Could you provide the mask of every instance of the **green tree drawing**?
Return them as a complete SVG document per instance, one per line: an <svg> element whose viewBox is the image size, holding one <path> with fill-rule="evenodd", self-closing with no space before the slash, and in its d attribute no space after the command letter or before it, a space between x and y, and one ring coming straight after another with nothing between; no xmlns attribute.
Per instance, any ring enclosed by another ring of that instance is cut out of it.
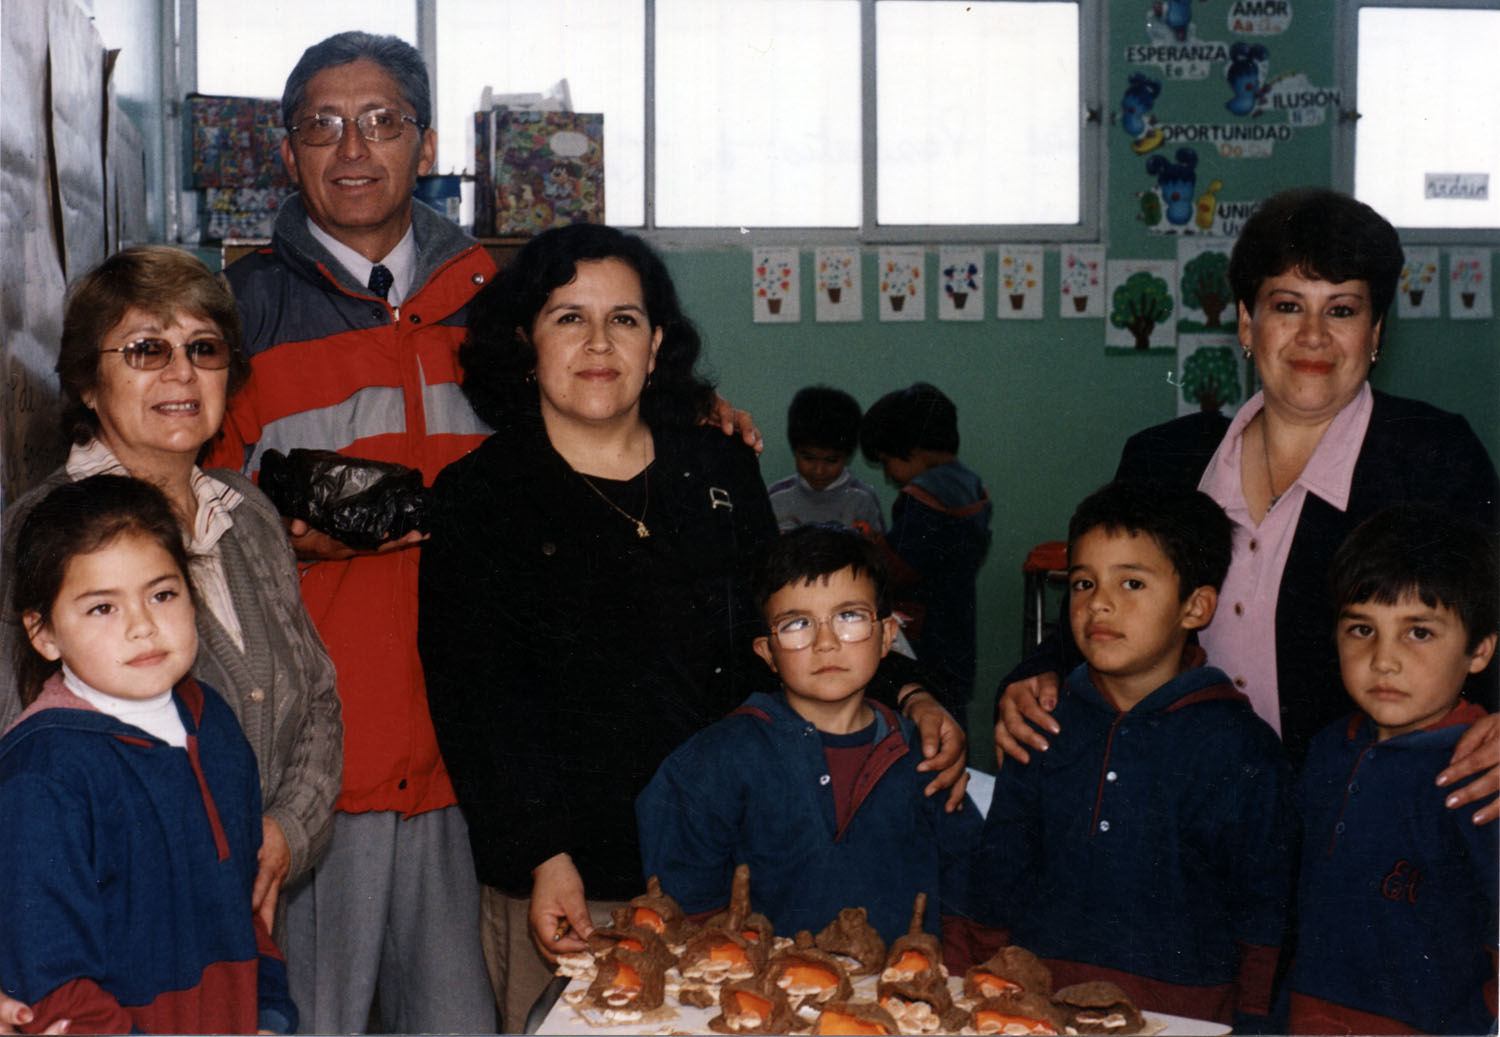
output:
<svg viewBox="0 0 1500 1037"><path fill-rule="evenodd" d="M1232 349L1226 346L1201 347L1188 357L1183 369L1181 386L1184 400L1197 404L1204 413L1218 412L1224 404L1238 400L1241 394L1239 367Z"/></svg>
<svg viewBox="0 0 1500 1037"><path fill-rule="evenodd" d="M1184 304L1200 310L1204 313L1206 329L1219 329L1221 325L1221 315L1229 305L1232 295L1227 275L1228 257L1223 252L1209 251L1201 254L1189 262L1184 267L1180 285Z"/></svg>
<svg viewBox="0 0 1500 1037"><path fill-rule="evenodd" d="M1140 271L1130 276L1113 294L1110 321L1114 326L1130 331L1134 339L1134 347L1139 350L1148 350L1150 335L1155 326L1164 321L1172 314L1173 306L1168 283L1164 279L1146 271Z"/></svg>

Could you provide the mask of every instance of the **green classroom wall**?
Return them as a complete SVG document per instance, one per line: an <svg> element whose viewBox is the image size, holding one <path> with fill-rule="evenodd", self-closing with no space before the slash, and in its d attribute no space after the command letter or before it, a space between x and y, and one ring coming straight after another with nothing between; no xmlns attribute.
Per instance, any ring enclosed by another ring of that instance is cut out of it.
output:
<svg viewBox="0 0 1500 1037"><path fill-rule="evenodd" d="M867 406L883 393L921 379L934 383L954 399L960 412L961 459L981 473L995 505L993 545L978 578L979 667L971 716L971 763L986 768L994 763L988 725L996 683L1020 656L1023 559L1032 545L1063 537L1071 509L1082 496L1110 478L1127 435L1175 416L1175 354L1104 355L1105 321L1057 317L1058 247L1045 241L1046 316L1039 320L999 320L993 317L997 259L993 246L986 251L987 314L982 322L938 322L930 287L925 322L883 323L876 318L874 249L863 250L865 317L858 323L818 323L813 320L812 240L801 251L801 322L752 324L749 249L667 250L667 260L687 311L704 333L706 363L728 400L753 413L767 438L760 468L768 483L794 471L785 435L785 408L796 388L817 382L839 386ZM1495 457L1500 455L1500 325L1491 320L1398 320L1393 310L1380 363L1371 378L1376 388L1423 399L1466 416ZM1251 201L1293 184L1332 184L1332 111L1324 125L1300 128L1266 158L1226 159L1199 143L1198 183L1222 180L1221 201ZM1105 225L1109 258L1175 259L1177 239L1150 233L1139 218L1138 194L1153 185L1125 132L1107 117L1103 127L1109 188ZM1270 74L1302 70L1317 87L1334 83L1332 4L1302 2L1287 33L1268 37L1236 37L1223 20L1197 25L1198 39L1263 42L1270 52ZM1117 110L1131 70L1160 75L1156 67L1127 65L1125 47L1145 42L1145 0L1112 0L1108 19L1106 111ZM1166 82L1156 112L1164 122L1232 123L1223 106L1230 94L1220 63L1200 82ZM893 495L877 468L856 457L853 472L876 488L888 509ZM1198 18L1225 18L1229 4L1196 5ZM926 242L928 285L935 283L937 240Z"/></svg>

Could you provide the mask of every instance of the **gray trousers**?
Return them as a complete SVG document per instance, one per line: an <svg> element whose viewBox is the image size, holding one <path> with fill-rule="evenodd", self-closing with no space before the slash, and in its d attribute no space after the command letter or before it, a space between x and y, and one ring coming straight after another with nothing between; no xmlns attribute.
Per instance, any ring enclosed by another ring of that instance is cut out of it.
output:
<svg viewBox="0 0 1500 1037"><path fill-rule="evenodd" d="M302 1033L344 1034L365 1032L377 994L380 1026L387 1033L495 1033L496 1016L479 937L480 899L465 824L457 806L402 819L396 812L336 813L331 845L308 880L287 891L284 940L292 996L299 1009Z"/></svg>

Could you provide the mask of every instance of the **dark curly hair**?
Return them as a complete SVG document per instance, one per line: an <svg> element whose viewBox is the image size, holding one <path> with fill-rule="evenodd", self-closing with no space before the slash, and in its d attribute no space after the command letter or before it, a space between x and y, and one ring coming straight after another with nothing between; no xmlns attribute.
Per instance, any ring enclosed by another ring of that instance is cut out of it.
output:
<svg viewBox="0 0 1500 1037"><path fill-rule="evenodd" d="M458 355L464 371L463 389L478 417L496 429L539 414L539 393L532 377L538 359L530 337L534 322L554 290L574 280L579 262L614 258L626 262L640 278L647 316L653 329L663 331L654 369L641 397L641 416L650 428L693 424L707 416L714 400L714 385L694 370L702 347L698 332L682 312L673 283L663 261L642 238L605 225L582 223L549 229L526 243L512 263L476 296L469 310L468 333Z"/></svg>
<svg viewBox="0 0 1500 1037"><path fill-rule="evenodd" d="M878 463L880 454L908 460L918 448L956 454L960 446L956 404L940 390L929 383L918 382L906 388L892 391L879 398L865 413L860 429L860 442L863 455L872 463Z"/></svg>
<svg viewBox="0 0 1500 1037"><path fill-rule="evenodd" d="M1395 228L1369 205L1329 188L1305 187L1285 190L1262 202L1245 222L1231 252L1228 276L1235 299L1253 313L1259 288L1266 279L1289 271L1334 283L1363 279L1369 287L1374 320L1383 320L1395 295L1405 257Z"/></svg>

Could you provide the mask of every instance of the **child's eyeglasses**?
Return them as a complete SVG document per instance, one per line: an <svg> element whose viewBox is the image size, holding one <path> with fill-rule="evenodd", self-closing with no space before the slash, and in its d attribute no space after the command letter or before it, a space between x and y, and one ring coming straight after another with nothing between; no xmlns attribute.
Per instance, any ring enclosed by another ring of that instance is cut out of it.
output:
<svg viewBox="0 0 1500 1037"><path fill-rule="evenodd" d="M158 338L143 338L121 347L100 349L101 353L119 352L127 366L140 370L157 370L169 367L177 347L169 341ZM193 367L204 370L221 370L228 367L231 359L229 346L219 338L200 338L181 345Z"/></svg>
<svg viewBox="0 0 1500 1037"><path fill-rule="evenodd" d="M777 620L772 626L771 632L778 645L785 650L800 650L810 647L817 639L819 627L823 623L827 623L838 641L845 643L858 643L870 638L875 628L876 618L874 612L864 608L851 607L843 609L821 620L816 617L807 615L792 615Z"/></svg>

